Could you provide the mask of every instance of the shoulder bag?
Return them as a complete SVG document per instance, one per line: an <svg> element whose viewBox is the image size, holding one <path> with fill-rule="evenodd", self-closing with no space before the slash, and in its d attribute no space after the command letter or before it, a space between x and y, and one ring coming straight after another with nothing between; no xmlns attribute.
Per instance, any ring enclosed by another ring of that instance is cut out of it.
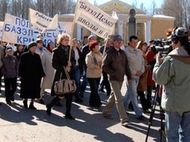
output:
<svg viewBox="0 0 190 142"><path fill-rule="evenodd" d="M55 82L54 87L55 94L59 96L60 97L61 97L67 94L71 94L75 93L77 88L75 82L75 80L71 80L69 75L64 66L64 71L66 75L66 79L61 79L62 77L62 73L60 74L60 78L59 80Z"/></svg>

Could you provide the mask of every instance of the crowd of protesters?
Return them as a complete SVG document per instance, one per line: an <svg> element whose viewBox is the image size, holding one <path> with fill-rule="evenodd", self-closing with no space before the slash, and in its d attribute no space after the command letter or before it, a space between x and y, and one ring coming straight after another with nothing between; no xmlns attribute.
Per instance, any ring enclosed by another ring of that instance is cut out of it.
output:
<svg viewBox="0 0 190 142"><path fill-rule="evenodd" d="M140 109L137 98L137 87L139 79L144 72L144 68L148 66L146 53L148 53L148 47L144 48L143 52L137 47L138 38L135 36L131 36L129 42L129 46L122 48L124 45L122 37L119 35L112 35L107 38L102 46L95 35L85 36L84 38L83 45L76 39L71 39L68 34L60 34L57 39L57 43L49 42L46 48L43 43L43 38L40 34L35 41L26 46L22 45L16 45L16 52L13 45L7 44L2 45L1 50L1 79L4 75L5 89L5 98L7 104L10 105L14 99L14 93L16 92L17 84L17 80L20 80L21 84L20 96L23 100L23 104L24 108L35 109L34 101L46 105L47 109L47 114L51 116L51 109L55 106L62 106L60 102L63 99L55 94L54 87L55 82L66 77L65 70L68 72L70 77L75 80L77 88L75 93L63 96L66 100L66 110L65 117L71 119L75 119L71 114L71 109L73 97L74 97L76 103L82 103L87 84L90 86L89 107L96 109L102 108L102 101L99 92L104 92L109 97L106 106L103 111L103 115L106 116L111 115L111 111L114 104L115 103L119 113L122 122L129 119L126 113L129 102L131 102L136 113L138 119L143 119L143 112L147 112L150 107L151 109L151 96L147 97L148 93L144 94L148 87L139 93L141 100L143 111ZM128 79L127 88L128 88L125 97L123 98L120 90L125 76L126 74ZM52 99L49 103L44 98L45 90L50 88ZM69 53L71 47L71 58L69 61ZM28 107L28 99L31 100ZM139 55L135 55L137 50ZM135 67L142 68L137 70ZM148 81L147 74L146 76L147 83ZM146 44L145 42L141 41L141 43ZM133 86L129 86L133 84Z"/></svg>
<svg viewBox="0 0 190 142"><path fill-rule="evenodd" d="M131 103L138 120L142 120L144 118L143 113L149 113L152 106L152 90L154 89L155 83L152 77L154 68L154 78L157 83L166 85L166 93L164 103L164 107L167 111L166 116L168 139L174 140L174 136L177 132L171 129L176 129L180 126L181 119L189 119L189 115L190 107L183 104L183 102L186 102L190 97L189 93L187 92L183 98L183 101L179 101L181 96L169 88L181 82L188 91L187 84L189 84L189 76L184 73L182 77L180 75L183 73L176 69L175 64L183 67L188 70L189 66L177 62L181 61L185 63L189 63L188 58L182 59L176 55L181 54L185 56L189 55L189 47L182 50L184 48L179 48L174 55L171 53L169 58L166 58L162 64L159 57L156 58L156 54L153 42L147 43L143 41L139 41L137 36L134 35L129 37L128 45L124 45L121 35L112 35L107 38L102 46L95 35L85 36L83 42L73 39L67 34L60 34L57 39L57 43L50 42L45 48L43 44L43 36L38 36L36 40L25 47L24 45L16 45L17 47L15 52L13 46L9 44L1 46L0 51L0 68L1 66L0 79L4 76L5 90L5 100L8 105L11 105L14 100L14 96L17 86L17 80L20 80L21 84L20 96L23 100L23 107L26 109L37 109L34 105L35 100L40 103L46 105L48 115L51 115L51 109L56 105L61 105L60 102L63 98L66 100L66 107L65 118L73 120L75 119L71 112L72 102L74 97L76 103L82 103L86 88L89 83L90 88L89 105L92 109L100 109L102 106L102 102L100 92L106 92L108 99L102 111L103 116L107 118L112 117L112 109L115 103L118 112L121 124L124 126L128 125L129 120L127 112ZM61 79L67 79L67 72L71 79L75 80L77 88L76 92L59 97L54 90L54 86L55 82ZM50 89L51 91L52 100L47 103L44 99L45 89ZM127 90L124 96L121 93L121 89L125 75L127 77L126 86ZM174 99L173 100L167 95L167 91L173 95L176 94L179 103L176 102L176 107L173 103ZM185 46L183 42L184 38L178 38L176 44L180 43L179 46ZM184 121L181 129L189 132L189 127L185 128L186 120ZM176 125L172 125L174 121L174 116L180 118ZM184 131L184 139L188 139ZM28 107L28 99L31 99L30 104ZM175 75L179 73L179 77ZM184 107L180 106L182 103Z"/></svg>

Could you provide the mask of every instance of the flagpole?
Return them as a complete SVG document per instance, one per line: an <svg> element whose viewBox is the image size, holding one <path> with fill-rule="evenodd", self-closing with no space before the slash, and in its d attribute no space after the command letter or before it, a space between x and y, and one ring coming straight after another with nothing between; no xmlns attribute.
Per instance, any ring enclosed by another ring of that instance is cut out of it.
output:
<svg viewBox="0 0 190 142"><path fill-rule="evenodd" d="M105 39L106 41L104 45L103 54L104 57L106 51L106 47L109 37L109 36ZM118 19L117 13L114 11L112 11L112 17L116 19ZM115 24L113 29L112 34L116 34L115 33ZM118 22L114 23L116 24Z"/></svg>
<svg viewBox="0 0 190 142"><path fill-rule="evenodd" d="M103 54L103 58L104 56L106 51L106 47L108 40L108 38L105 39L106 41L104 45Z"/></svg>

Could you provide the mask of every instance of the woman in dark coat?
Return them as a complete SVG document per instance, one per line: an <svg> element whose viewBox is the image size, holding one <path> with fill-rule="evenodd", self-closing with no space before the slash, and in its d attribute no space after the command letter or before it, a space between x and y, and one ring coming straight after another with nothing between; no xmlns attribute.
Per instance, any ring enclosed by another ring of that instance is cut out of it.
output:
<svg viewBox="0 0 190 142"><path fill-rule="evenodd" d="M71 58L71 62L69 62L69 54L70 48L69 44L70 36L67 34L63 34L58 36L58 42L57 40L58 46L58 47L53 50L53 54L52 63L53 68L56 70L55 76L51 92L55 97L46 107L47 107L47 114L50 115L51 115L51 108L55 105L61 100L61 98L55 94L53 87L56 81L60 80L60 75L62 72L62 76L61 79L66 79L65 71L64 70L64 66L67 72L68 71L70 75L71 78L72 76L71 77L72 71L72 67L75 63L74 58L74 54L72 50ZM75 118L71 115L70 111L71 111L72 100L73 94L68 94L63 97L66 99L66 109L65 118L73 120Z"/></svg>
<svg viewBox="0 0 190 142"><path fill-rule="evenodd" d="M28 108L27 101L29 99L31 99L31 102L29 106L30 109L36 109L34 106L34 99L36 98L40 98L40 90L41 78L46 75L45 74L43 70L43 69L40 57L39 55L35 53L36 48L36 44L37 43L33 42L28 45L28 49L29 51L23 54L22 55L20 60L19 69L19 75L21 79L21 92L20 97L24 99L23 102L25 108Z"/></svg>

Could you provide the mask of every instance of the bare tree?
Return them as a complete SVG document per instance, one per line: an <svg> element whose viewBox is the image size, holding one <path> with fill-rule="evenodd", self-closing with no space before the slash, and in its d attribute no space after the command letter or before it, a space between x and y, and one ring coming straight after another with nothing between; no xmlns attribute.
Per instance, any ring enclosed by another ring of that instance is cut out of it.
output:
<svg viewBox="0 0 190 142"><path fill-rule="evenodd" d="M0 0L0 19L3 20L4 20L5 14L6 13L8 12L8 7L9 1L7 0Z"/></svg>
<svg viewBox="0 0 190 142"><path fill-rule="evenodd" d="M49 16L52 17L56 14L60 14L73 13L75 8L76 3L75 2L74 0L0 0L0 20L4 20L5 13L7 13L7 12L13 15L27 19L28 19L29 10L27 9L32 8Z"/></svg>
<svg viewBox="0 0 190 142"><path fill-rule="evenodd" d="M146 13L147 13L147 9L145 8L144 3L141 3L140 5L140 9Z"/></svg>
<svg viewBox="0 0 190 142"><path fill-rule="evenodd" d="M162 6L163 14L175 17L175 26L183 26L184 20L183 21L184 17L184 13L187 13L183 11L185 11L184 5L185 7L187 6L185 5L184 4L184 0L165 0ZM187 17L186 15L185 17Z"/></svg>
<svg viewBox="0 0 190 142"><path fill-rule="evenodd" d="M183 26L189 28L190 24L189 21L190 23L190 14L189 10L190 6L190 1L188 0L181 0L182 10L183 15L182 22Z"/></svg>
<svg viewBox="0 0 190 142"><path fill-rule="evenodd" d="M157 14L156 9L156 5L155 0L153 0L152 3L152 15L153 15Z"/></svg>

